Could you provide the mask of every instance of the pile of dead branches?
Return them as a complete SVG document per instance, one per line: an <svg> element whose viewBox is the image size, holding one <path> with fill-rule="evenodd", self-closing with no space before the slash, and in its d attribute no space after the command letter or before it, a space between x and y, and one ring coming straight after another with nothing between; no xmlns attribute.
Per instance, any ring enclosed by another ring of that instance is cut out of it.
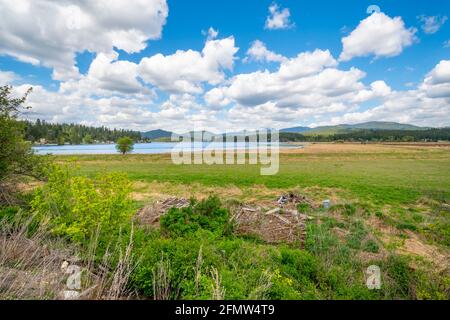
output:
<svg viewBox="0 0 450 320"><path fill-rule="evenodd" d="M317 208L316 204L308 198L306 196L297 194L292 192L290 192L286 194L283 194L278 198L277 205L282 208L288 208L286 209L296 210L299 204L305 204L314 209Z"/></svg>
<svg viewBox="0 0 450 320"><path fill-rule="evenodd" d="M159 227L160 217L164 215L172 208L183 208L189 206L189 200L182 198L171 197L163 201L158 201L155 203L150 205L143 208L138 212L136 217L138 222L145 225L149 225L155 227Z"/></svg>
<svg viewBox="0 0 450 320"><path fill-rule="evenodd" d="M308 219L308 216L301 214L296 210L285 210L278 208L265 212L259 207L254 208L246 206L242 206L232 218L235 223L235 234L255 236L268 243L302 243L305 241L306 233L306 223Z"/></svg>
<svg viewBox="0 0 450 320"><path fill-rule="evenodd" d="M310 208L315 208L314 203L305 196L299 195L292 193L281 195L278 201L273 202L273 207L265 208L247 205L241 205L233 209L231 215L231 220L234 224L234 230L236 234L243 235L254 236L268 243L298 243L303 244L306 237L306 223L310 218L306 215L301 213L296 209L299 204L306 203ZM136 216L137 221L142 224L158 228L161 216L165 215L171 208L181 208L189 206L189 201L183 198L178 198L172 197L145 207L138 212Z"/></svg>

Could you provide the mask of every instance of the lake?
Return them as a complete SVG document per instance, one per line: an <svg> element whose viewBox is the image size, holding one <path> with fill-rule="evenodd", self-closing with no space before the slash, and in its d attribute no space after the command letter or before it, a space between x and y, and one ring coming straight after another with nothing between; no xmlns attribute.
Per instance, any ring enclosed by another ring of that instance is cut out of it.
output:
<svg viewBox="0 0 450 320"><path fill-rule="evenodd" d="M88 155L103 154L118 154L114 144L96 144L92 145L66 145L60 146L52 145L34 146L33 149L36 154L43 155L49 154L58 155L80 155L84 154ZM133 154L161 154L170 153L175 146L180 146L180 144L169 142L155 142L151 143L141 143L135 144ZM212 149L218 147L223 144L226 150L233 150L233 148L240 149L257 150L257 143L225 143L213 142L211 143L204 143L201 145L195 145L192 151L198 151ZM281 144L280 142L280 148L302 148L304 147L299 145ZM270 143L263 144L270 148ZM185 142L185 147L189 146L189 144Z"/></svg>

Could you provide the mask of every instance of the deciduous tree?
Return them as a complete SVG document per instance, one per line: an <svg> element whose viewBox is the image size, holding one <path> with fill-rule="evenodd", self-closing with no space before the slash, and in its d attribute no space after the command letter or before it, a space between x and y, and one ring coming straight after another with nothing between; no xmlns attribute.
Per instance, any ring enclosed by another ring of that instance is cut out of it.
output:
<svg viewBox="0 0 450 320"><path fill-rule="evenodd" d="M128 137L122 137L117 140L116 149L121 153L124 155L133 151L134 147L134 143L132 139Z"/></svg>

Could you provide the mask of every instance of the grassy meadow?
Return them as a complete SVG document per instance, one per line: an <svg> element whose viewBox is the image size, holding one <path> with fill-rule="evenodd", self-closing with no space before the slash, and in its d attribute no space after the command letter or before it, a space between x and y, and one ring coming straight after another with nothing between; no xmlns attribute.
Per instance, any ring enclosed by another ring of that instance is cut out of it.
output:
<svg viewBox="0 0 450 320"><path fill-rule="evenodd" d="M80 252L81 262L94 268L92 273L97 274L97 265L109 271L111 279L121 279L119 289L102 290L94 299L116 292L112 297L121 298L126 291L132 298L169 299L450 299L450 146L412 145L309 144L303 149L285 149L280 155L280 170L276 176L260 176L260 165L174 165L169 155L91 155L50 157L59 165L32 198L29 211L42 217L50 217L50 238L68 239L66 245ZM305 238L299 242L269 243L257 236L237 233L230 217L243 206L274 208L279 195L291 192L306 197L309 202L298 205L297 210L306 215ZM138 211L170 197L193 199L189 208L172 209L160 219L157 226L135 223ZM366 285L367 267L377 265L381 272L381 290L370 290ZM324 209L321 202L326 199L331 199L331 208ZM106 281L102 288L113 288L110 282ZM118 248L119 252L109 253L111 247ZM0 218L11 213L0 211ZM93 241L91 235L93 231L98 232ZM63 168L71 168L72 175ZM105 256L109 264L104 267Z"/></svg>
<svg viewBox="0 0 450 320"><path fill-rule="evenodd" d="M260 166L250 165L175 165L171 162L170 155L133 155L57 156L57 161L74 163L78 166L80 174L89 176L101 172L115 171L126 172L132 180L140 182L140 192L146 183L158 182L171 184L175 186L185 186L188 190L195 184L210 187L219 187L223 190L237 188L244 190L258 185L268 189L310 188L314 187L325 190L334 189L351 198L376 204L408 205L423 197L448 199L450 195L450 147L430 147L362 145L316 144L307 146L305 150L287 150L280 155L280 169L278 174L273 176L260 176Z"/></svg>
<svg viewBox="0 0 450 320"><path fill-rule="evenodd" d="M279 195L291 191L307 196L319 206L324 199L331 199L333 205L330 216L321 211L309 213L316 218L310 225L321 225L324 220L330 223L329 233L333 235L347 234L343 243L347 245L353 241L352 234L355 223L361 223L366 239L372 239L381 250L374 250L382 256L389 250L429 262L443 263L440 268L447 268L450 243L450 213L447 208L450 201L450 146L333 144L310 144L303 149L285 150L280 153L280 172L273 176L261 176L259 165L173 165L169 155L106 155L66 157L61 155L55 159L59 162L75 164L80 175L93 176L99 173L114 172L125 172L134 183L133 197L138 207L171 196L202 199L209 195L217 195L223 200L256 205L273 204ZM363 239L357 239L356 247L364 256Z"/></svg>

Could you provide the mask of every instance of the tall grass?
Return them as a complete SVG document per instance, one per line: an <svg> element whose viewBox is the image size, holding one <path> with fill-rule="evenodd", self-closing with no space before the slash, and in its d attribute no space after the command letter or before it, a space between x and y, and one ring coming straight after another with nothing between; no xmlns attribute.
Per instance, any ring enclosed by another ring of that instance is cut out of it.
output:
<svg viewBox="0 0 450 320"><path fill-rule="evenodd" d="M97 236L92 237L86 254L80 259L82 247L71 244L64 239L54 237L47 223L43 222L36 224L33 217L23 218L19 215L11 221L4 219L0 220L0 299L34 299L38 300L51 299L64 299L64 292L67 288L66 284L67 276L65 268L70 264L76 265L82 269L82 286L79 291L78 299L111 300L128 298L134 293L128 290L127 285L131 274L136 265L132 252L133 248L133 231L124 249L117 245L103 253L99 258L97 248L99 240Z"/></svg>

